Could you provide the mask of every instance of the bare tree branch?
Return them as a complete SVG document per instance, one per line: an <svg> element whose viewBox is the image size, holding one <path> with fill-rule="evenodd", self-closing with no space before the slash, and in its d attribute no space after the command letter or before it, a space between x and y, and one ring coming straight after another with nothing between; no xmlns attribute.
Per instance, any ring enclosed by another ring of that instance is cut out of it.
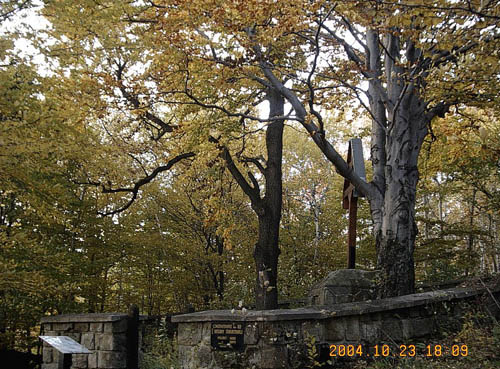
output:
<svg viewBox="0 0 500 369"><path fill-rule="evenodd" d="M115 62L117 67L116 74L117 80L119 84L119 88L122 94L126 100L130 102L135 109L139 109L142 108L139 99L135 96L128 92L126 88L123 83L123 73L125 69L127 62L120 62ZM166 133L173 132L177 127L166 122L161 119L157 116L148 111L144 112L144 117L159 127L155 127L159 132L158 136L153 140L157 141Z"/></svg>
<svg viewBox="0 0 500 369"><path fill-rule="evenodd" d="M142 178L136 182L133 187L110 188L112 187L109 183L107 188L106 185L99 181L92 181L76 183L79 184L91 185L101 187L102 193L112 194L113 193L132 193L131 199L123 206L114 210L106 212L98 212L99 215L104 216L113 215L122 212L130 207L138 196L138 193L141 187L149 183L161 173L170 170L173 165L184 159L196 156L191 152L181 154L168 161L167 165L160 166L154 169L152 173Z"/></svg>
<svg viewBox="0 0 500 369"><path fill-rule="evenodd" d="M254 164L259 170L264 176L265 174L265 169L264 167L259 160L264 158L254 158L242 156L241 159L242 162L249 162Z"/></svg>
<svg viewBox="0 0 500 369"><path fill-rule="evenodd" d="M221 152L222 159L226 162L226 165L231 174L245 194L249 197L251 201L253 206L259 205L261 201L260 193L260 189L257 183L254 182L255 178L253 175L250 178L254 186L253 188L245 178L234 162L232 157L226 146L220 145L219 141L217 138L210 136L209 141L216 144L218 148Z"/></svg>
<svg viewBox="0 0 500 369"><path fill-rule="evenodd" d="M312 139L330 161L336 168L338 173L355 185L359 191L369 198L371 198L377 195L373 187L358 176L348 165L341 155L335 149L320 131L317 125L312 121L307 121L307 112L304 106L297 96L280 81L273 73L270 65L263 59L261 51L258 45L254 45L253 48L259 59L259 64L262 71L266 77L277 91L291 104L296 113L297 119L304 127L312 137ZM250 33L249 38L253 38Z"/></svg>
<svg viewBox="0 0 500 369"><path fill-rule="evenodd" d="M323 23L322 28L326 30L331 37L340 44L341 44L345 51L349 59L357 65L358 69L363 76L370 81L371 81L380 94L385 104L389 104L390 102L386 92L382 85L381 81L376 74L372 71L364 69L367 62L368 54L364 55L366 60L363 61L357 54L354 48L346 42L343 38L339 36L332 30Z"/></svg>

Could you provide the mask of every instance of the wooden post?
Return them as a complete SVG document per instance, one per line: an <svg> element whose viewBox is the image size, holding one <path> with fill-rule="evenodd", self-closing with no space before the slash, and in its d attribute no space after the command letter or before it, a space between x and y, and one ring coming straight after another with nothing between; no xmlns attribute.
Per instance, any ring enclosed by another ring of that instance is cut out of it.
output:
<svg viewBox="0 0 500 369"><path fill-rule="evenodd" d="M357 197L351 195L349 201L349 215L348 238L348 269L355 269L356 249L356 235L357 213Z"/></svg>
<svg viewBox="0 0 500 369"><path fill-rule="evenodd" d="M138 365L139 325L139 310L138 306L134 304L129 307L128 315L127 338L127 369L138 369Z"/></svg>

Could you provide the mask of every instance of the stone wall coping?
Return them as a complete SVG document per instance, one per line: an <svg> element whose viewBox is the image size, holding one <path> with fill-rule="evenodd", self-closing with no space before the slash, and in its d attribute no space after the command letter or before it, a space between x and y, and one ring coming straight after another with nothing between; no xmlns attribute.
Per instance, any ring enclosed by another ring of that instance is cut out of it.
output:
<svg viewBox="0 0 500 369"><path fill-rule="evenodd" d="M81 323L108 322L113 322L125 319L129 315L122 313L90 313L88 314L65 314L49 316L42 317L40 322L43 324L46 323ZM149 317L141 315L139 318L141 320L147 320Z"/></svg>
<svg viewBox="0 0 500 369"><path fill-rule="evenodd" d="M41 318L41 323L75 323L98 322L112 322L121 320L127 317L127 315L122 313L93 313L91 314L63 314L59 315L47 316Z"/></svg>
<svg viewBox="0 0 500 369"><path fill-rule="evenodd" d="M178 323L200 322L217 321L241 321L245 322L262 321L272 321L305 320L326 319L334 317L356 315L401 309L444 301L448 301L476 296L487 292L488 288L484 287L460 287L448 289L414 294L377 300L369 300L365 301L324 306L315 306L293 309L261 310L247 310L244 314L240 309L233 312L230 310L212 310L173 316L171 322ZM500 292L500 285L489 287L490 292Z"/></svg>

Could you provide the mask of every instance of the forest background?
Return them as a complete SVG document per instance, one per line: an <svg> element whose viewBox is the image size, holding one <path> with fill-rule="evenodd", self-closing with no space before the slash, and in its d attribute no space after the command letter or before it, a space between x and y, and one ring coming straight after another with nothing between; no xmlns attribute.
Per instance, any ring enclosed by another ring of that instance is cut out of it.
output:
<svg viewBox="0 0 500 369"><path fill-rule="evenodd" d="M158 40L146 35L139 40L133 17L128 22L114 23L137 6L160 6L151 1L102 6L99 13L94 13L97 2L59 2L2 1L0 17L4 30L0 43L0 338L0 347L28 350L37 342L36 326L43 315L82 312L125 311L132 302L138 305L142 314L157 315L194 309L234 308L242 301L247 307L254 304L255 271L253 253L259 226L252 206L209 137L220 134L245 173L265 151L268 121L251 121L240 127L241 120L203 113L189 105L179 105L176 111L154 106L154 112L170 125L183 127L173 131L152 124L148 102L155 90L155 73L168 73L168 64L149 70L154 63L166 63L159 53L151 52ZM420 175L416 201L416 219L419 230L414 253L416 281L423 283L498 273L500 258L500 114L498 95L499 60L497 47L486 57L460 61L475 67L458 81L442 77L449 73L461 73L460 67L448 71L432 82L432 90L462 96L446 113L432 120L432 129L424 141L418 165ZM283 137L283 196L279 243L279 300L293 302L304 297L312 284L346 263L347 215L341 205L343 179L300 126L286 120ZM359 136L368 148L372 116L346 92L325 108L324 117L329 139L345 155L347 140ZM357 269L375 269L377 261L369 204L359 201ZM485 1L461 10L495 26L500 18L497 4ZM42 30L21 24L23 14L42 12L54 24ZM197 155L185 155L163 171L154 171L188 148ZM194 86L193 91L204 91L208 96L221 86L206 84ZM19 52L20 40L29 40L35 52ZM100 44L89 44L87 35L100 31ZM236 83L222 73L213 82ZM367 161L368 177L373 176ZM130 71L122 76L126 64Z"/></svg>

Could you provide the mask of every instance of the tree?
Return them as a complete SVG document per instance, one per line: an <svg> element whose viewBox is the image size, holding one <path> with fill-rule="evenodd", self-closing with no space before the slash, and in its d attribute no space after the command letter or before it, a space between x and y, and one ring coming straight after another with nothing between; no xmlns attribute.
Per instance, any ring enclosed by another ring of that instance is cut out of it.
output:
<svg viewBox="0 0 500 369"><path fill-rule="evenodd" d="M71 2L48 3L45 12L55 24L54 37L59 37L60 43L55 46L62 60L80 58L80 68L97 77L93 81L111 97L118 90L140 117L145 118L161 134L184 131L187 136L200 135L204 143L212 136L228 163L234 163L223 149L235 135L249 133L245 122L270 123L268 128L284 120L298 122L341 175L353 183L369 199L376 240L377 266L383 272L381 296L399 295L413 292L414 288L415 203L418 178L417 163L423 142L435 117L444 116L452 106L464 104L488 105L495 102L497 91L494 83L498 70L498 59L490 57L498 48L498 4L492 2L442 1L436 3L421 1L407 3L375 1L334 2L328 1L293 1L225 2L223 7L217 1L185 2L119 3L105 6L89 2L76 6ZM328 139L328 128L325 124L325 111L341 107L357 98L372 119L371 140L373 179L368 184L352 171ZM265 94L275 102L284 99L293 109L286 114L272 104L270 118L261 118L255 108ZM274 273L277 246L271 246L262 254L267 262L257 261L257 274ZM262 204L256 195L256 184L250 177L244 181L234 166L232 171L254 204ZM190 120L179 131L158 116L161 106L177 119ZM123 67L136 64L136 71L129 67L127 76ZM266 201L275 196L267 192L262 200ZM268 281L273 292L275 275ZM362 80L369 86L367 91L362 90ZM196 150L208 150L205 143ZM260 296L259 306L267 306ZM213 130L220 133L215 137L209 133ZM268 222L276 224L277 216ZM73 19L80 19L77 27Z"/></svg>
<svg viewBox="0 0 500 369"><path fill-rule="evenodd" d="M459 114L437 120L433 125L434 139L424 143L424 154L419 164L422 174L422 179L419 185L420 194L417 209L419 221L424 231L418 236L416 257L420 263L419 269L424 272L427 279L450 279L479 274L484 275L498 270L498 237L496 226L498 215L498 136L499 123L494 110L473 108L461 109Z"/></svg>
<svg viewBox="0 0 500 369"><path fill-rule="evenodd" d="M80 155L90 154L81 147L90 148L90 136L80 133L76 125L69 126L64 118L68 112L55 105L48 88L54 82L38 75L33 67L23 60L14 56L11 51L7 54L11 61L0 67L0 79L2 86L0 98L0 267L2 274L0 281L0 348L29 350L38 341L31 330L39 323L39 317L48 312L81 311L75 298L80 291L76 283L80 276L77 265L81 262L78 245L77 228L89 220L89 202L77 186L69 184L68 179L75 175L76 168L75 163ZM67 135L63 138L57 136L64 130ZM45 93L45 100L39 97Z"/></svg>
<svg viewBox="0 0 500 369"><path fill-rule="evenodd" d="M15 41L21 31L9 34L4 30L0 42L0 168L0 302L0 348L29 350L38 343L38 333L35 328L44 314L80 312L95 309L97 298L106 286L99 283L104 264L110 262L103 257L104 252L112 255L115 248L109 237L113 222L111 218L96 219L96 191L75 184L75 179L80 177L81 164L84 159L95 157L102 147L98 146L98 137L94 130L83 125L79 111L69 104L61 105L57 79L39 72L38 67L15 48ZM0 21L15 16L15 12L32 5L29 1L3 1L0 13Z"/></svg>
<svg viewBox="0 0 500 369"><path fill-rule="evenodd" d="M147 91L148 86L136 76L131 79L134 64L140 68L146 61L138 59L145 54L137 53L129 40L120 43L121 35L107 32L101 37L102 29L99 29L95 41L105 46L101 50L93 55L94 70L85 72L81 82L90 81L90 86L83 86L87 91L95 93L99 88L108 98L114 98L114 111L103 106L98 114L94 104L89 116L97 120L105 120L104 115L115 116L118 109L123 108L123 100L134 111L132 116L119 115L120 123L124 118L129 120L131 125L140 123L147 133L157 142L169 134L178 148L177 153L167 164L145 172L147 176L128 187L113 184L123 182L123 178L111 178L107 174L107 185L101 180L90 179L87 183L100 186L105 193L119 194L128 192L132 193L132 198L126 205L117 210L109 211L108 215L127 209L137 196L140 187L155 178L159 171L169 170L173 164L184 158L188 158L207 149L202 146L212 145L211 150L219 151L221 159L225 161L228 169L249 199L259 221L259 230L254 254L257 268L256 295L258 308L270 308L277 307L277 262L279 253L278 244L282 197L281 188L281 167L284 99L272 88L256 92L235 94L240 102L251 97L250 103L246 103L247 110L252 110L252 103L265 97L270 102L270 118L266 120L271 122L266 129L266 158L244 157L244 145L237 155L242 163L253 163L260 173L254 176L249 170L247 179L236 164L230 151L230 136L233 132L247 136L249 128L239 127L231 128L232 122L228 124L223 121L222 134L217 133L217 126L210 129L206 127L200 128L199 122L209 119L220 121L220 114L198 114L200 108L206 109L205 103L199 101L193 104L198 107L195 111L192 107L182 108L182 101L174 102L175 109L170 110L166 117L157 110L149 108L142 91ZM196 89L186 90L187 101L195 102L198 91L209 90L211 84L207 80L205 85L196 84ZM154 88L150 90L150 106L163 104L152 91L167 81L153 80ZM152 166L151 162L143 157L145 152L150 150L142 146L143 152L134 165L138 169ZM63 33L72 32L65 16L54 21L56 26L63 24L60 29ZM122 132L126 130L122 124L114 127L114 139L123 140ZM152 51L152 40L142 38L137 44ZM78 50L88 55L88 51L78 42L73 44L72 52ZM156 59L164 56L154 50L154 65L156 69L163 63ZM172 119L189 119L191 127L186 124L171 124ZM157 157L165 157L165 145L157 145ZM142 75L156 74L158 70L150 69ZM68 15L77 8L67 4ZM265 184L263 190L256 177L260 177ZM92 75L102 80L90 80L87 76ZM103 63L107 63L105 73L100 69ZM81 58L81 63L89 64L89 60ZM114 15L112 8L105 16ZM134 32L142 32L140 25ZM137 24L148 23L138 19ZM175 81L175 87L184 81ZM200 68L200 61L193 68ZM193 134L202 136L193 139ZM201 31L200 36L205 39L205 35ZM245 116L239 115L243 123ZM61 57L62 65L66 59ZM79 73L77 67L73 73ZM172 117L167 123L168 116Z"/></svg>
<svg viewBox="0 0 500 369"><path fill-rule="evenodd" d="M437 8L422 2L408 5L376 2L363 9L367 2L341 4L325 2L318 12L314 13L311 22L317 27L295 32L308 41L313 51L313 62L303 83L309 88L309 93L303 95L288 87L277 78L283 70L263 60L259 64L264 75L270 83L282 93L295 110L296 118L307 130L316 144L342 175L350 180L370 200L377 250L377 267L384 272L380 295L386 296L406 294L414 291L414 269L413 256L416 233L415 212L416 187L418 180L418 157L432 120L438 116L444 116L450 106L467 103L484 104L492 101L496 95L487 84L480 86L486 89L482 96L469 91L473 78L465 79L461 85L443 94L435 93L429 80L429 75L447 83L454 82L468 70L477 68L479 54L497 49L499 35L489 31L498 21L498 8L491 3L477 11L461 4L455 6L444 1ZM322 105L322 99L315 99L315 92L326 86L324 81L336 80L356 96L361 92L357 84L360 78L368 81L368 111L373 120L371 149L373 169L373 181L367 184L348 169L345 162L326 138L321 115L314 107ZM331 62L325 69L317 63L324 54L333 56L339 48L344 50L350 66L348 73ZM499 61L488 59L494 69L488 78L495 80ZM459 44L455 43L457 25L464 25L459 32L462 36ZM399 7L399 12L394 16L394 7ZM439 17L435 17L434 11L440 11ZM348 35L353 39L353 43L348 42ZM470 40L462 45L462 39ZM477 89L479 80L474 80Z"/></svg>

